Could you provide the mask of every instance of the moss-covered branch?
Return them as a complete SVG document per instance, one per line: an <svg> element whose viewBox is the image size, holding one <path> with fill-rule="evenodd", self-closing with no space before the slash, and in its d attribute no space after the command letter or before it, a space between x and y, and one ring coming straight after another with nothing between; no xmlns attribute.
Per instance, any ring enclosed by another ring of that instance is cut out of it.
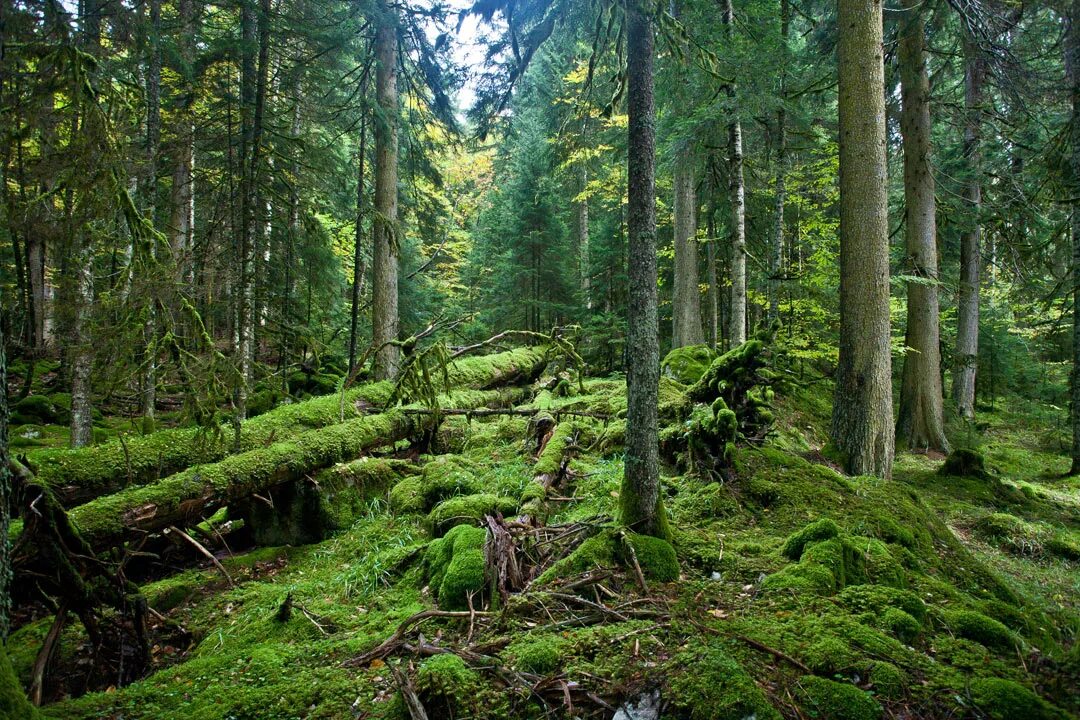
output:
<svg viewBox="0 0 1080 720"><path fill-rule="evenodd" d="M238 442L232 429L177 428L76 450L49 450L34 454L31 458L38 481L50 486L66 506L70 507L122 488L147 484L200 463L218 462L234 451L245 452L286 440L308 430L324 427L359 417L372 407L384 407L394 392L394 383L385 381L366 384L346 391L344 395L334 394L280 407L241 424ZM543 370L547 348L537 347L457 360L448 366L447 388L487 389L534 379Z"/></svg>

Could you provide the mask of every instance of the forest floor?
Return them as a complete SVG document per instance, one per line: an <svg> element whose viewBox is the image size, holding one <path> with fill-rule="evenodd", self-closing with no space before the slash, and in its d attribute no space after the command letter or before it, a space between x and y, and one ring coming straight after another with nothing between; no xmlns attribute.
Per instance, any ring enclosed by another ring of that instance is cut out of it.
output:
<svg viewBox="0 0 1080 720"><path fill-rule="evenodd" d="M220 565L181 551L148 574L142 588L152 610L153 672L126 688L108 687L76 698L87 639L76 621L64 627L43 711L54 718L410 718L611 717L622 703L659 705L664 718L1067 718L1080 714L1080 479L1066 477L1066 416L1061 410L1015 399L979 411L979 429L953 428L952 443L981 453L986 472L963 476L941 475L942 457L899 453L892 482L837 474L822 454L832 389L826 379L802 383L775 398L776 429L761 446L736 449L732 478L714 483L667 465L662 485L678 567L662 546L622 532L614 521L622 474L621 439L624 390L621 378L596 378L537 393L516 409L550 414L560 422L540 440L531 414L447 418L423 449L401 441L378 457L358 460L318 476L324 503L349 489L353 512L344 530L321 542L294 546L254 545L250 528L227 534L214 550ZM53 618L40 611L24 615L7 649L25 684ZM681 403L684 386L665 378L661 406ZM547 493L535 491L541 475L553 482ZM609 419L558 413L569 408Z"/></svg>

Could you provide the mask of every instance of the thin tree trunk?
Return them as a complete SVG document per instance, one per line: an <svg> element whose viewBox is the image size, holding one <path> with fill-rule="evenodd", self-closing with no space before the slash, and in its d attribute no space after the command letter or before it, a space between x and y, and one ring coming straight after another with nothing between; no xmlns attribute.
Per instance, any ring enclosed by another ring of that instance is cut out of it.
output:
<svg viewBox="0 0 1080 720"><path fill-rule="evenodd" d="M367 124L366 112L361 119L361 124L357 171L356 217L354 239L353 277L351 300L349 351L349 371L351 375L355 368L357 355L359 311L366 271L363 259L363 243L364 195Z"/></svg>
<svg viewBox="0 0 1080 720"><path fill-rule="evenodd" d="M850 473L890 477L894 446L892 411L889 299L889 267L886 143L882 33L882 7L878 0L838 0L838 29L840 172L840 343L831 437L843 460L844 468Z"/></svg>
<svg viewBox="0 0 1080 720"><path fill-rule="evenodd" d="M183 287L191 282L190 254L193 246L195 196L194 191L194 128L191 110L195 100L195 89L192 74L192 65L194 61L194 46L197 30L199 10L195 0L178 0L179 32L180 81L183 94L178 108L176 164L173 173L170 201L170 245L177 279Z"/></svg>
<svg viewBox="0 0 1080 720"><path fill-rule="evenodd" d="M157 201L157 162L160 145L160 86L162 57L160 48L161 30L161 0L150 0L149 5L150 24L149 35L150 48L146 81L147 108L146 123L146 146L147 162L143 198L147 214L151 221L155 221ZM147 315L144 327L145 352L141 402L143 418L152 423L155 416L157 373L156 332L157 323L154 304L151 300L146 310ZM156 252L155 241L151 236L149 250L152 259Z"/></svg>
<svg viewBox="0 0 1080 720"><path fill-rule="evenodd" d="M379 16L376 37L376 92L379 111L375 125L376 156L372 267L373 279L372 317L373 343L378 349L374 361L374 375L376 379L394 378L397 374L400 358L400 347L391 343L399 337L398 278L399 243L397 236L398 175L397 160L398 138L397 41L398 13L387 0L379 0L378 7Z"/></svg>
<svg viewBox="0 0 1080 720"><path fill-rule="evenodd" d="M771 324L779 319L780 283L783 273L784 219L786 196L787 146L786 110L784 105L786 98L786 73L788 53L788 42L790 22L790 0L781 0L781 50L779 88L779 106L776 113L777 119L777 163L775 187L775 227L772 245L770 249L768 290L769 302L768 318Z"/></svg>
<svg viewBox="0 0 1080 720"><path fill-rule="evenodd" d="M593 305L591 285L590 247L590 220L588 198L582 197L576 204L576 220L578 236L579 268L580 286L587 310L592 310ZM583 160L580 170L580 190L582 194L586 193L588 186L588 168Z"/></svg>
<svg viewBox="0 0 1080 720"><path fill-rule="evenodd" d="M747 307L746 241L745 234L745 190L743 168L742 129L735 108L736 86L733 82L725 89L732 102L733 119L728 125L729 145L729 190L732 213L730 278L731 282L729 321L729 338L731 347L736 347L746 340ZM723 0L723 20L729 40L734 37L733 11L732 0Z"/></svg>
<svg viewBox="0 0 1080 720"><path fill-rule="evenodd" d="M694 155L688 144L680 149L676 159L674 173L674 242L673 325L672 348L704 343L702 327L700 303L699 257L697 241L697 203L694 172Z"/></svg>
<svg viewBox="0 0 1080 720"><path fill-rule="evenodd" d="M981 251L981 159L980 138L982 90L984 67L976 42L965 32L964 46L965 66L965 107L964 150L968 175L965 200L970 212L969 227L961 234L959 291L957 313L957 342L952 394L960 417L974 419L976 373L978 361L979 308Z"/></svg>
<svg viewBox="0 0 1080 720"><path fill-rule="evenodd" d="M948 442L944 433L939 336L938 260L937 253L935 183L930 162L931 139L930 87L925 58L925 28L921 2L908 0L904 4L905 14L900 23L899 58L902 92L901 128L903 139L904 164L906 263L908 273L918 280L907 282L907 325L899 411L896 429L896 444L910 448L948 451Z"/></svg>
<svg viewBox="0 0 1080 720"><path fill-rule="evenodd" d="M1070 412L1072 428L1072 460L1070 474L1080 474L1080 0L1072 0L1069 6L1066 46L1066 62L1070 91L1071 108L1070 129L1070 159L1072 184L1070 188L1071 228L1073 259L1072 275L1073 313L1073 363L1071 379L1071 403Z"/></svg>
<svg viewBox="0 0 1080 720"><path fill-rule="evenodd" d="M717 284L717 230L715 218L716 210L715 187L710 193L709 207L707 219L707 231L708 239L706 245L706 281L708 286L706 319L707 327L707 340L710 346L715 349L720 341L718 330L719 324L719 288ZM714 183L710 182L711 189Z"/></svg>
<svg viewBox="0 0 1080 720"><path fill-rule="evenodd" d="M620 494L620 520L638 532L659 536L667 535L668 531L659 492L658 425L657 411L659 375L655 195L654 38L648 3L644 0L632 0L627 7L628 160L628 274L629 296L626 353L627 361L627 410L624 476Z"/></svg>

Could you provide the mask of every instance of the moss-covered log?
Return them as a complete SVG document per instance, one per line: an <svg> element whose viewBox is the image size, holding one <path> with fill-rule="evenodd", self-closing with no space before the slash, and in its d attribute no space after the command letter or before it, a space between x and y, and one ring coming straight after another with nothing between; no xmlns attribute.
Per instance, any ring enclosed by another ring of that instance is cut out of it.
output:
<svg viewBox="0 0 1080 720"><path fill-rule="evenodd" d="M246 452L292 438L305 431L328 426L359 417L372 408L385 406L395 391L393 382L385 381L366 384L346 391L343 398L337 393L281 407L242 423L238 442L232 428L223 426L212 431L202 428L177 428L75 450L47 450L36 453L30 458L38 481L51 487L65 506L71 507L126 487L144 485L201 463L217 462L234 452ZM459 388L487 389L535 379L543 369L547 354L545 347L519 349L485 356L458 359L448 366L447 389Z"/></svg>
<svg viewBox="0 0 1080 720"><path fill-rule="evenodd" d="M232 502L282 483L296 480L340 462L351 460L372 449L421 435L436 423L435 416L410 414L401 407L378 414L355 418L343 423L304 432L291 439L231 456L219 462L194 467L150 485L130 488L95 500L71 510L70 516L87 542L96 549L118 544L133 537L199 519ZM459 407L497 405L513 401L518 393L506 391L458 391L444 397L446 403Z"/></svg>

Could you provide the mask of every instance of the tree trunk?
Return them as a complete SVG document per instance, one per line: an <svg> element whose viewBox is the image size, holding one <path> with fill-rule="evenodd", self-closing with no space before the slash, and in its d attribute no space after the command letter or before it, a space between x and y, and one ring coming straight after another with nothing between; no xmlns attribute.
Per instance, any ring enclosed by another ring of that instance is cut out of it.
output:
<svg viewBox="0 0 1080 720"><path fill-rule="evenodd" d="M674 173L674 242L673 325L672 348L704 343L701 318L699 279L699 257L696 233L697 227L697 203L695 185L693 152L688 144L680 150L676 159Z"/></svg>
<svg viewBox="0 0 1080 720"><path fill-rule="evenodd" d="M781 0L781 48L779 90L779 106L776 113L777 119L777 165L775 187L775 226L772 246L770 247L768 292L769 304L768 318L771 324L779 319L779 297L780 283L783 272L784 220L786 193L787 154L786 139L786 110L784 104L786 97L786 73L788 54L788 43L790 20L790 0Z"/></svg>
<svg viewBox="0 0 1080 720"><path fill-rule="evenodd" d="M1072 426L1071 471L1073 475L1080 473L1080 0L1073 0L1069 5L1066 45L1066 65L1070 90L1071 107L1070 130L1070 158L1071 182L1070 191L1072 248L1073 254L1072 281L1073 304L1073 363L1071 379L1071 396L1070 417Z"/></svg>
<svg viewBox="0 0 1080 720"><path fill-rule="evenodd" d="M161 31L161 0L149 0L150 25L149 34L149 57L147 65L146 90L147 102L146 127L146 166L143 200L150 222L156 222L157 194L157 163L160 145L160 88L162 56L160 47ZM147 315L144 328L144 340L146 345L142 383L141 408L143 417L152 423L155 414L157 374L156 331L157 324L154 305L151 301L146 309ZM149 252L153 258L156 252L156 241L151 236Z"/></svg>
<svg viewBox="0 0 1080 720"><path fill-rule="evenodd" d="M621 521L640 533L661 536L669 534L659 495L658 421L657 415L659 372L655 196L654 40L648 2L644 0L632 0L627 6L628 162L628 275L629 295L626 351L627 363L627 408L624 476L620 496Z"/></svg>
<svg viewBox="0 0 1080 720"><path fill-rule="evenodd" d="M728 125L729 175L729 190L732 215L730 276L731 282L729 320L729 341L732 349L745 341L747 318L747 294L745 219L745 189L743 167L742 131L735 104L736 86L732 83L725 88L730 99L732 120ZM732 0L724 0L722 18L729 41L734 37L733 11Z"/></svg>
<svg viewBox="0 0 1080 720"><path fill-rule="evenodd" d="M195 89L192 74L192 65L195 59L194 44L197 31L199 9L196 5L196 0L178 0L177 5L180 26L179 30L180 84L183 93L178 110L176 163L173 174L170 202L170 245L177 279L182 287L190 283L190 255L193 245L195 196L194 191L194 130L192 109L195 99Z"/></svg>
<svg viewBox="0 0 1080 720"><path fill-rule="evenodd" d="M717 231L715 219L716 212L715 199L715 189L710 196L707 224L707 231L708 239L706 245L706 281L708 286L707 299L707 313L706 317L707 329L707 340L710 346L715 349L720 341L718 330L719 326L719 288L717 284Z"/></svg>
<svg viewBox="0 0 1080 720"><path fill-rule="evenodd" d="M374 361L374 375L378 380L397 376L401 349L390 342L398 340L399 330L398 291L398 267L399 245L397 234L398 177L397 158L398 143L397 32L398 20L396 12L387 0L379 0L379 24L376 36L376 92L379 111L375 125L376 156L372 267L372 309L373 343L378 349Z"/></svg>
<svg viewBox="0 0 1080 720"><path fill-rule="evenodd" d="M357 353L359 309L360 300L363 294L363 288L366 272L364 265L362 252L363 244L364 195L367 118L366 112L361 119L360 139L358 157L356 211L354 239L353 278L351 297L349 352L349 371L351 375L355 368Z"/></svg>
<svg viewBox="0 0 1080 720"><path fill-rule="evenodd" d="M976 373L978 360L979 308L981 253L981 162L980 139L982 88L985 69L976 41L965 32L964 46L965 68L965 106L964 151L968 175L965 200L970 211L969 226L961 235L959 294L957 306L957 342L952 394L960 417L974 419Z"/></svg>
<svg viewBox="0 0 1080 720"><path fill-rule="evenodd" d="M591 311L593 306L591 284L590 250L590 224L589 207L587 198L583 197L576 204L576 220L578 235L579 266L580 286L586 309ZM583 160L580 170L580 192L583 194L587 192L588 184L588 168Z"/></svg>
<svg viewBox="0 0 1080 720"><path fill-rule="evenodd" d="M840 344L831 438L843 457L846 472L890 477L894 446L891 381L886 137L882 35L882 7L879 0L838 0L838 30L840 170Z"/></svg>
<svg viewBox="0 0 1080 720"><path fill-rule="evenodd" d="M896 429L896 444L914 449L931 449L948 452L948 442L944 434L939 337L938 263L937 252L935 183L930 164L931 141L930 88L924 52L924 18L920 3L907 0L904 5L905 13L900 23L899 58L902 92L901 130L903 135L906 257L907 272L917 280L907 282L907 325L899 413Z"/></svg>

